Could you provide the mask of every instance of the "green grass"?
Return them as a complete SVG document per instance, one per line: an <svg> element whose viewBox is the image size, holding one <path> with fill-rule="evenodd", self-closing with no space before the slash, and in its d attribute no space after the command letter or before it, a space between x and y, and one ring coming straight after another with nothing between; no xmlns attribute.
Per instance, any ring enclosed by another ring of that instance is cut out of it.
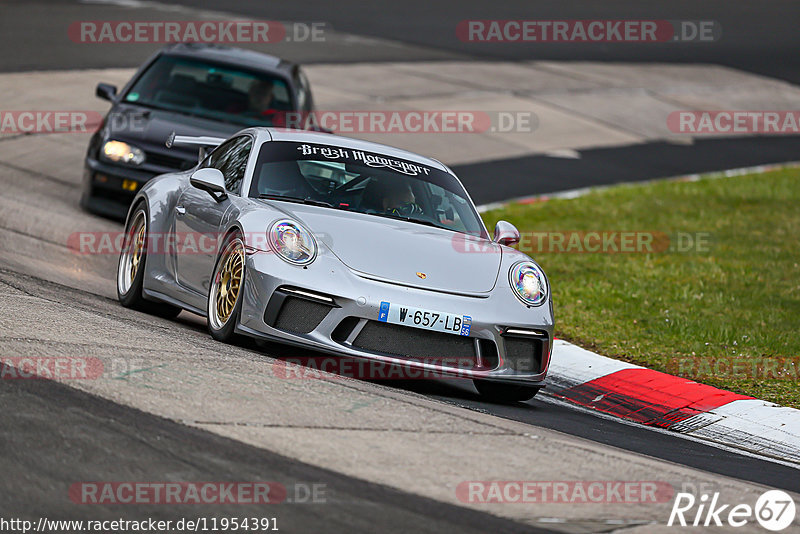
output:
<svg viewBox="0 0 800 534"><path fill-rule="evenodd" d="M789 168L766 173L691 182L666 181L596 191L575 199L556 199L534 204L515 204L483 214L490 230L500 218L512 222L523 232L594 231L653 231L675 236L677 232L711 234L710 246L704 251L645 253L554 253L526 250L543 267L550 280L555 310L557 336L611 357L800 409L800 209L800 170Z"/></svg>

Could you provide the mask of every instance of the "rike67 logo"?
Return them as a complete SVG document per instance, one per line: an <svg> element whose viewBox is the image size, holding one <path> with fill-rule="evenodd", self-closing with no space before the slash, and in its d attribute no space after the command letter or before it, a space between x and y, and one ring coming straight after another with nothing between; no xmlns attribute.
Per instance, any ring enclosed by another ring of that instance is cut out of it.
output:
<svg viewBox="0 0 800 534"><path fill-rule="evenodd" d="M760 526L767 530L775 532L782 531L791 525L795 519L796 511L795 503L791 496L782 490L770 490L761 495L753 506L744 503L733 505L720 503L720 495L718 491L710 495L704 492L698 499L691 493L677 493L667 525L672 526L712 526L740 528L755 520Z"/></svg>

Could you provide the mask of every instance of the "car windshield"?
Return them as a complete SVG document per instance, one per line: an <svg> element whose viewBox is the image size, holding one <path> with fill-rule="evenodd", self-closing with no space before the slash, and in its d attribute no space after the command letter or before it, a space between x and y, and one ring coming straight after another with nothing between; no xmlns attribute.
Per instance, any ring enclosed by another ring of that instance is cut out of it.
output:
<svg viewBox="0 0 800 534"><path fill-rule="evenodd" d="M172 56L161 56L151 65L124 96L122 101L153 108L162 109L245 126L271 126L276 118L293 109L289 88L285 80L265 73L253 72L220 64Z"/></svg>
<svg viewBox="0 0 800 534"><path fill-rule="evenodd" d="M250 190L250 196L307 203L379 216L404 220L486 238L486 233L481 221L465 191L457 179L448 173L435 168L390 156L328 145L274 141L264 143L259 154Z"/></svg>

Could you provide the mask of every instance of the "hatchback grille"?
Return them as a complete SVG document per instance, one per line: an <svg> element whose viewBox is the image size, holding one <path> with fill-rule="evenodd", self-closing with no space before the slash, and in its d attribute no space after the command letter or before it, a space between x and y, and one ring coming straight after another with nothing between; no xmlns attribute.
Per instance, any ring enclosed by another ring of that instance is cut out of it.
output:
<svg viewBox="0 0 800 534"><path fill-rule="evenodd" d="M178 170L187 170L193 167L196 163L196 161L187 160L173 156L169 156L153 152L146 152L146 162L151 165Z"/></svg>

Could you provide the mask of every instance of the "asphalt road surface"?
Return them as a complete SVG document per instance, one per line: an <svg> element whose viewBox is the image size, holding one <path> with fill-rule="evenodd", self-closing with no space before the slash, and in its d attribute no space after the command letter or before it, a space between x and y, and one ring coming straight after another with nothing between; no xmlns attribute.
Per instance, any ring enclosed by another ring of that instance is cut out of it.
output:
<svg viewBox="0 0 800 534"><path fill-rule="evenodd" d="M658 0L642 2L636 0L586 1L508 0L500 3L477 0L433 2L418 0L399 2L380 2L308 0L293 2L263 2L259 0L176 0L163 3L217 10L260 19L328 23L335 31L402 43L404 47L393 46L365 43L349 53L338 47L339 61L358 61L395 59L484 58L511 60L552 59L575 61L611 61L716 63L800 83L800 57L797 53L797 22L800 18L800 4L792 0L749 2L745 0L714 0L699 2L691 0ZM91 11L90 20L116 20L103 16L107 7L127 2L86 1L82 5L72 0L6 0L0 9L9 14L0 19L0 43L16 45L16 53L0 62L0 68L8 70L134 66L140 62L139 54L130 54L131 46L107 47L103 54L95 54L88 48L54 46L63 31L63 20L86 20L82 14ZM723 31L720 40L704 43L525 43L472 43L459 41L455 28L460 21L473 19L604 20L709 20L717 22ZM331 47L328 42L324 47L312 45L287 47L282 53L289 58L307 61L337 61L327 54ZM169 12L151 10L152 16L169 17ZM137 19L147 20L147 15L138 10ZM133 1L130 5L147 7L147 3Z"/></svg>
<svg viewBox="0 0 800 534"><path fill-rule="evenodd" d="M479 1L430 3L417 0L406 2L315 1L266 3L254 0L179 0L172 2L143 2L136 0L10 0L0 4L0 48L15 51L0 59L0 72L125 67L136 67L162 44L104 44L76 43L66 38L68 25L87 20L175 20L220 18L215 9L227 16L326 24L325 42L283 42L253 47L288 59L306 63L443 60L538 60L715 63L800 84L800 39L795 28L800 16L800 3L789 1L758 3L742 1L652 1L568 2L518 1L488 3ZM578 159L542 155L455 166L457 172L478 204L532 194L756 165L800 160L800 135L703 139L689 145L655 142L581 151ZM455 36L457 22L468 19L619 19L714 20L722 26L722 38L711 43L464 43ZM485 180L485 176L503 176L503 181Z"/></svg>
<svg viewBox="0 0 800 534"><path fill-rule="evenodd" d="M226 504L215 507L216 517L274 517L279 529L286 532L409 532L433 533L446 532L483 533L552 532L417 496L329 471L111 402L48 380L1 380L0 385L0 434L2 438L3 476L0 485L2 517L89 518L102 521L131 516L118 504L84 506L84 513L76 513L75 503L65 497L74 481L194 480L216 482L258 481L280 483L286 490L286 501L266 505ZM207 505L165 506L157 503L136 506L132 517L174 521L209 516Z"/></svg>

